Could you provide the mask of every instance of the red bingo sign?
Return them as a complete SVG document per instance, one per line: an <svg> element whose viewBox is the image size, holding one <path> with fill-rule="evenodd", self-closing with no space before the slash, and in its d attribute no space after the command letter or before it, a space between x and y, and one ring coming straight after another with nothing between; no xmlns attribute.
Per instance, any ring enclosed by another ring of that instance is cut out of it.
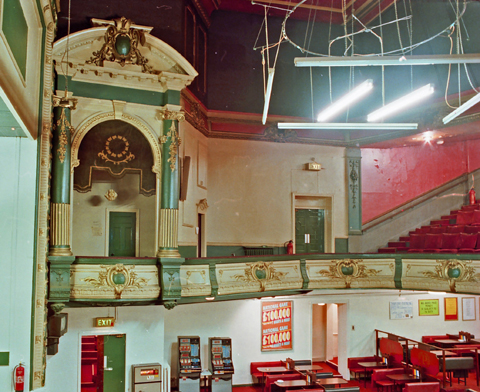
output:
<svg viewBox="0 0 480 392"><path fill-rule="evenodd" d="M274 302L262 302L262 345L261 347L262 351L269 351L292 350L292 301L276 301Z"/></svg>

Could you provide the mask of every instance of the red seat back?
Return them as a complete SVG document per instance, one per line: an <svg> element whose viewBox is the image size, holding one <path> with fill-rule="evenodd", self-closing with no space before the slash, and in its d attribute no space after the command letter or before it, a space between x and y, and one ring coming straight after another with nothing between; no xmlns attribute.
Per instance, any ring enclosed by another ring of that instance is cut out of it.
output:
<svg viewBox="0 0 480 392"><path fill-rule="evenodd" d="M475 247L477 243L477 239L478 235L474 234L460 233L459 236L459 243L458 248L461 249L475 249Z"/></svg>
<svg viewBox="0 0 480 392"><path fill-rule="evenodd" d="M425 238L424 249L439 249L441 248L442 238L442 234L433 234L429 233L425 235Z"/></svg>
<svg viewBox="0 0 480 392"><path fill-rule="evenodd" d="M442 235L441 248L444 249L451 249L456 250L459 246L459 233L443 233Z"/></svg>
<svg viewBox="0 0 480 392"><path fill-rule="evenodd" d="M446 232L449 233L462 233L464 231L465 225L450 225L452 226L447 226L447 228Z"/></svg>
<svg viewBox="0 0 480 392"><path fill-rule="evenodd" d="M412 234L410 235L409 248L412 249L422 249L424 248L425 238L426 234Z"/></svg>
<svg viewBox="0 0 480 392"><path fill-rule="evenodd" d="M457 214L456 224L460 225L463 224L465 225L473 223L473 216L474 212L473 210L471 211L459 211Z"/></svg>

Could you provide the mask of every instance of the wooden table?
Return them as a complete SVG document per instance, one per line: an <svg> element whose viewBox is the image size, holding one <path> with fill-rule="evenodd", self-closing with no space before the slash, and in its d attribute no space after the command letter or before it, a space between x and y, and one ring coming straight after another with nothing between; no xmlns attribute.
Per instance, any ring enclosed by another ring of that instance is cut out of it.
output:
<svg viewBox="0 0 480 392"><path fill-rule="evenodd" d="M348 383L348 381L340 377L333 377L331 378L326 378L318 379L316 382L317 385L322 386L339 386L339 385Z"/></svg>
<svg viewBox="0 0 480 392"><path fill-rule="evenodd" d="M265 386L266 382L265 375L269 373L283 373L292 372L285 367L279 366L275 367L259 367L256 369L262 373L263 383L263 391L265 392Z"/></svg>
<svg viewBox="0 0 480 392"><path fill-rule="evenodd" d="M408 382L422 381L420 377L417 377L411 374L407 374L403 373L405 374L394 374L386 375L387 378L392 380L394 382L394 386L393 389L395 390L397 387L397 385L400 386Z"/></svg>
<svg viewBox="0 0 480 392"><path fill-rule="evenodd" d="M446 350L431 350L430 353L434 354L438 357L442 357L444 354L446 357L453 356L457 356L458 354L454 352Z"/></svg>
<svg viewBox="0 0 480 392"><path fill-rule="evenodd" d="M295 366L294 369L299 372L303 372L312 371L316 372L324 369L322 367L318 365L298 365L300 366Z"/></svg>
<svg viewBox="0 0 480 392"><path fill-rule="evenodd" d="M451 348L455 345L465 344L469 344L470 343L465 341L454 339L437 339L439 340L435 340L434 342L439 344L441 348L442 347L447 348Z"/></svg>
<svg viewBox="0 0 480 392"><path fill-rule="evenodd" d="M372 370L376 368L386 368L387 366L385 363L376 361L378 362L358 362L358 365L364 368L364 384L366 387L366 381L368 368Z"/></svg>

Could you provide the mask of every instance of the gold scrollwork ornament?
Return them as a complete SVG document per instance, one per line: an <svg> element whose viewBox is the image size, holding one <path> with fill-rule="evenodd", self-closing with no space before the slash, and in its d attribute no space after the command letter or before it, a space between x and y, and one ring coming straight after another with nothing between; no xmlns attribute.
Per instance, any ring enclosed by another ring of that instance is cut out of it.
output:
<svg viewBox="0 0 480 392"><path fill-rule="evenodd" d="M287 273L281 272L276 270L273 266L273 262L267 262L260 261L253 263L247 263L247 268L244 269L245 275L235 275L234 277L237 281L254 282L258 282L260 285L260 290L261 292L265 291L266 284L273 281L282 281Z"/></svg>
<svg viewBox="0 0 480 392"><path fill-rule="evenodd" d="M433 272L431 271L422 271L421 273L427 278L439 280L446 280L449 284L450 291L456 293L456 282L470 282L475 283L479 282L480 274L477 274L474 267L467 265L472 261L463 261L452 259L446 260L438 260Z"/></svg>
<svg viewBox="0 0 480 392"><path fill-rule="evenodd" d="M380 271L372 269L367 269L367 266L363 264L363 260L343 259L345 260L332 260L332 264L328 270L322 270L318 272L322 276L334 279L340 279L344 280L346 288L351 288L351 284L354 279L363 278L367 278L372 276L376 276Z"/></svg>

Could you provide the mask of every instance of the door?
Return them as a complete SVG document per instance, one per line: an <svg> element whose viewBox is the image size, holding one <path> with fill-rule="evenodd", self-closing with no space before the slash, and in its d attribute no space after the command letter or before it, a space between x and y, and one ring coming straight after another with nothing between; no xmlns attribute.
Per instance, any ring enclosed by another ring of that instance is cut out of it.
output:
<svg viewBox="0 0 480 392"><path fill-rule="evenodd" d="M121 334L122 335L104 335L104 349L103 353L104 357L103 388L103 392L125 392L125 335Z"/></svg>
<svg viewBox="0 0 480 392"><path fill-rule="evenodd" d="M135 246L136 240L136 212L110 212L109 217L109 256L115 256L136 257L136 252Z"/></svg>
<svg viewBox="0 0 480 392"><path fill-rule="evenodd" d="M296 253L324 253L325 246L324 243L324 223L325 218L324 209L295 209L295 229L296 233L295 238L295 245Z"/></svg>
<svg viewBox="0 0 480 392"><path fill-rule="evenodd" d="M86 336L82 337L81 370L81 392L125 392L125 334L119 335L106 335Z"/></svg>

